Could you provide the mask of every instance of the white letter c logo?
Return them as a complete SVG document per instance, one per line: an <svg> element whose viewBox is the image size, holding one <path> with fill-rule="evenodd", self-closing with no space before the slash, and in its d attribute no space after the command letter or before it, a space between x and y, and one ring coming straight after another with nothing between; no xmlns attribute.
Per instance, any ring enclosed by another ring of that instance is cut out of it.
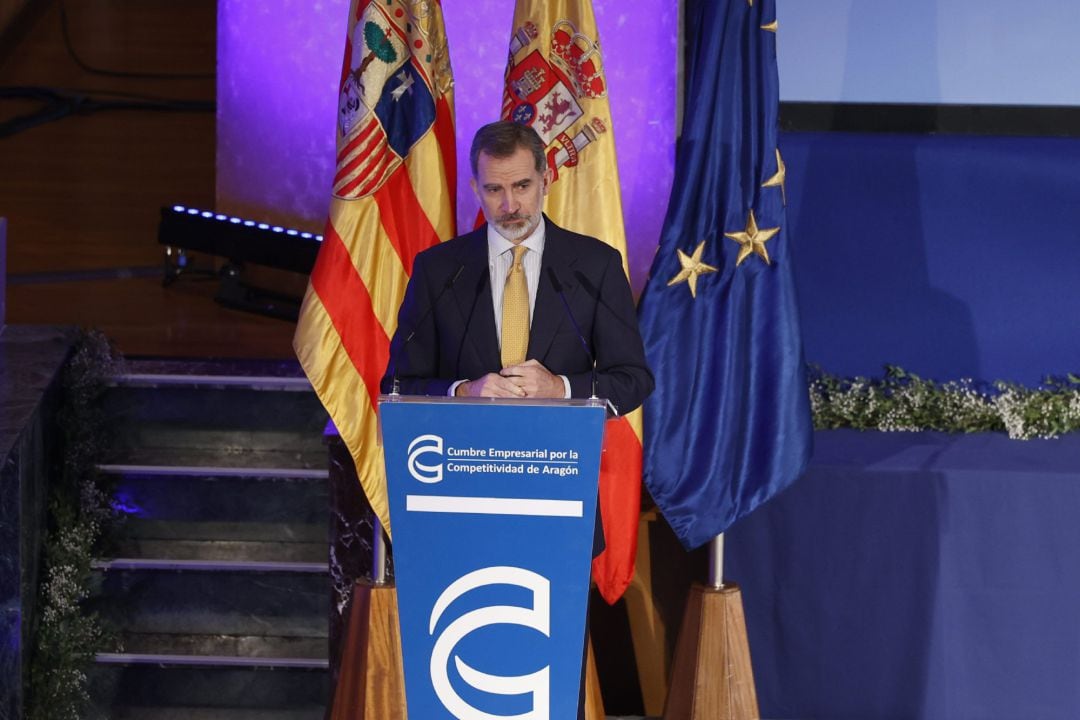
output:
<svg viewBox="0 0 1080 720"><path fill-rule="evenodd" d="M470 686L485 693L500 695L532 695L532 709L522 714L508 716L486 713L470 705L458 695L451 685L448 674L448 665L451 653L459 641L471 632L490 625L509 624L527 627L550 638L550 581L534 572L521 568L501 566L485 568L466 574L446 588L435 603L430 618L429 633L434 634L437 623L449 605L457 598L474 589L489 585L512 585L532 591L532 607L490 606L468 612L448 625L435 642L430 661L430 674L436 694L447 710L460 720L549 720L550 708L549 665L528 675L514 676L491 675L474 669L454 655L455 666L462 679Z"/></svg>
<svg viewBox="0 0 1080 720"><path fill-rule="evenodd" d="M429 453L437 453L440 457L443 452L443 440L440 436L429 434L419 436L412 441L408 448L408 471L413 478L422 483L431 484L441 482L443 478L443 467L441 463L430 465L421 464L418 459L423 455Z"/></svg>

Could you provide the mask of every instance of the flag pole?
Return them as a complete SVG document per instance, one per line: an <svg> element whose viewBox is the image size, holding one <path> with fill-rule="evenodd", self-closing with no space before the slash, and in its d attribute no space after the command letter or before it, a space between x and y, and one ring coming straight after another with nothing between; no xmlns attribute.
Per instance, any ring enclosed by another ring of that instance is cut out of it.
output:
<svg viewBox="0 0 1080 720"><path fill-rule="evenodd" d="M378 516L373 514L372 553L373 551L372 568L372 580L375 585L380 586L386 585L386 573L385 568L387 555L387 551L384 533Z"/></svg>
<svg viewBox="0 0 1080 720"><path fill-rule="evenodd" d="M724 536L721 532L710 541L709 558L709 585L715 590L720 590L724 588L723 573Z"/></svg>

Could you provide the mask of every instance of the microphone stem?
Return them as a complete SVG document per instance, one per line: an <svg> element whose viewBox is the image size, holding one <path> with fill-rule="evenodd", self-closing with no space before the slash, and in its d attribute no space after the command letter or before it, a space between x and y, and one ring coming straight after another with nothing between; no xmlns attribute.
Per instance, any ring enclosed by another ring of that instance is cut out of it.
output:
<svg viewBox="0 0 1080 720"><path fill-rule="evenodd" d="M405 339L397 353L398 356L405 351L416 334L419 327L427 320L442 297L454 285L466 266L462 263L452 277L448 278L441 290L437 293L434 299L427 307L419 320ZM390 361L392 369L392 385L391 396L400 396L400 384L397 372L397 357L392 353L392 343Z"/></svg>

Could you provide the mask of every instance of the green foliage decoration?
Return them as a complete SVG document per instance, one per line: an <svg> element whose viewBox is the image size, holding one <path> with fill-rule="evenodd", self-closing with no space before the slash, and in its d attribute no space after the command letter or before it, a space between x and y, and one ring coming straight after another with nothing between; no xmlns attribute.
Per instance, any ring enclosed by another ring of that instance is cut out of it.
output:
<svg viewBox="0 0 1080 720"><path fill-rule="evenodd" d="M810 393L815 429L850 428L864 430L895 431L935 431L955 433L1004 432L1014 439L1055 438L1080 428L1080 377L1070 374L1062 378L1049 378L1039 387L1032 388L1009 382L979 383L969 379L942 382L926 379L896 366L886 366L883 378L840 378L811 365Z"/></svg>
<svg viewBox="0 0 1080 720"><path fill-rule="evenodd" d="M88 673L96 652L113 642L98 617L85 611L82 604L92 591L91 563L96 546L115 516L109 502L109 493L95 469L102 449L107 447L107 432L102 405L106 384L118 363L106 338L99 331L84 332L63 372L61 405L58 416L63 455L50 482L49 519L44 554L44 569L38 597L39 621L34 633L26 717L35 720L77 720L84 717L89 700Z"/></svg>

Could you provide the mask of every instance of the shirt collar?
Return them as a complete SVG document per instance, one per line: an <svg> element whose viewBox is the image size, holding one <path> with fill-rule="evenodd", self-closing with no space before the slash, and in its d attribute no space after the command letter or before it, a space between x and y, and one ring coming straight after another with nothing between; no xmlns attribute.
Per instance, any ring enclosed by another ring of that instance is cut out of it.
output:
<svg viewBox="0 0 1080 720"><path fill-rule="evenodd" d="M498 233L492 225L487 223L487 239L489 255L489 263L497 256L512 249L515 245ZM531 251L542 255L545 243L546 233L546 219L541 216L541 220L530 235L520 243Z"/></svg>

